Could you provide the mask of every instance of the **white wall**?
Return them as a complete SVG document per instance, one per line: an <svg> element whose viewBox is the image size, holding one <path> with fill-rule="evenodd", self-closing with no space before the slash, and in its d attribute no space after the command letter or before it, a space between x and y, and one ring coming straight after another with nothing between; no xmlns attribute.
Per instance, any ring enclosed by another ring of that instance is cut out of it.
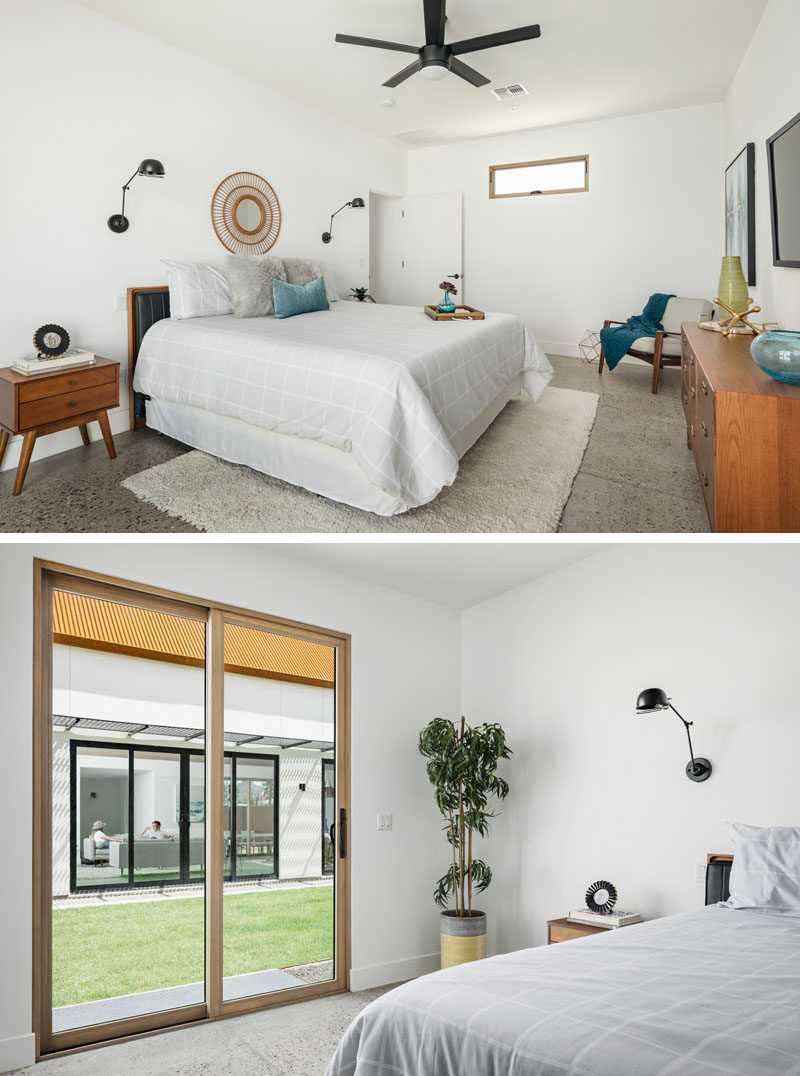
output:
<svg viewBox="0 0 800 1076"><path fill-rule="evenodd" d="M352 871L352 985L354 989L435 969L438 961L438 919L431 899L432 879L438 876L441 848L422 837L438 830L432 796L416 744L418 730L434 715L459 713L459 635L457 614L449 609L279 557L264 546L239 545L233 553L227 546L172 544L6 544L0 566L0 586L7 615L0 618L0 716L5 734L0 760L0 817L15 818L31 796L32 559L35 555L352 633L352 798L351 823ZM14 865L14 884L3 886L0 931L0 1071L32 1061L31 1014L31 891L16 826L0 829L0 863ZM393 831L377 832L375 821L378 811L394 813ZM400 913L386 931L387 899Z"/></svg>
<svg viewBox="0 0 800 1076"><path fill-rule="evenodd" d="M779 321L782 328L800 329L800 269L773 267L766 140L800 111L800 67L797 62L797 45L800 38L800 7L795 0L770 0L725 101L725 163L732 161L749 141L756 145L756 214L757 286L750 291L763 307L763 320Z"/></svg>
<svg viewBox="0 0 800 1076"><path fill-rule="evenodd" d="M800 736L796 698L797 599L800 575L796 545L621 545L469 610L462 617L462 704L468 721L499 720L515 753L507 769L511 790L485 852L496 876L482 903L490 914L490 948L503 952L544 942L546 921L581 905L587 885L597 878L610 879L619 889L621 906L640 910L647 919L703 905L703 886L694 880L695 864L711 852L732 851L724 821L739 820L761 825L798 823L797 766ZM638 692L651 685L665 688L687 720L692 720L696 754L709 757L715 769L707 783L691 783L684 774L689 752L683 727L671 711L640 718L633 713Z"/></svg>
<svg viewBox="0 0 800 1076"><path fill-rule="evenodd" d="M712 298L719 277L723 212L723 112L721 103L506 135L443 146L414 149L409 154L409 195L464 190L464 284L471 306L519 314L549 352L578 355L577 344L587 328L600 328L605 318L623 319L642 310L650 293L658 291ZM489 165L588 154L590 158L590 190L583 194L490 200L488 196Z"/></svg>
<svg viewBox="0 0 800 1076"><path fill-rule="evenodd" d="M0 169L0 204L3 210L0 325L4 346L3 364L30 352L33 330L51 320L66 327L74 341L124 363L127 358L127 315L113 310L113 295L133 286L167 282L160 259L223 261L227 254L212 229L209 202L221 179L238 170L254 171L272 183L282 206L282 225L274 254L322 257L331 264L340 291L368 282L368 210L345 211L337 217L334 241L327 247L320 242L332 212L357 194L367 198L369 188L405 194L406 151L203 60L65 0L5 0L0 7L0 92L9 105L3 116L3 150L13 165ZM130 231L115 236L105 221L120 208L121 188L143 157L155 157L166 165L164 180L135 178L126 203ZM81 444L75 429L40 440L34 458ZM19 443L10 445L3 467L17 466ZM127 410L112 416L114 430L127 429ZM264 62L269 63L270 43L265 43Z"/></svg>

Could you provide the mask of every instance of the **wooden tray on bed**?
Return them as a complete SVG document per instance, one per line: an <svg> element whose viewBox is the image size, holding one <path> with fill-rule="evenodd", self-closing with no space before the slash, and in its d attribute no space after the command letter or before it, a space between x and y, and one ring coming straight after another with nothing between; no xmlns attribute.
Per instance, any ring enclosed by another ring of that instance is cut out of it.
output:
<svg viewBox="0 0 800 1076"><path fill-rule="evenodd" d="M425 313L431 318L438 321L455 320L481 320L485 319L485 313L471 306L457 305L454 313L440 313L435 305L426 305L424 308Z"/></svg>

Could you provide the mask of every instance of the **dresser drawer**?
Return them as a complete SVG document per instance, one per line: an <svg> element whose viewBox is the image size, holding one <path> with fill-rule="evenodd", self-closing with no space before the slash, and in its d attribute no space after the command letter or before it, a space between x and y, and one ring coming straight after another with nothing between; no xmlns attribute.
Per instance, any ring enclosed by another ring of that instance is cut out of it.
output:
<svg viewBox="0 0 800 1076"><path fill-rule="evenodd" d="M19 400L21 404L28 402L116 381L117 367L112 365L104 365L69 370L58 376L38 377L19 386Z"/></svg>
<svg viewBox="0 0 800 1076"><path fill-rule="evenodd" d="M19 430L23 431L100 410L116 407L118 403L118 392L116 378L112 381L103 383L87 389L79 389L19 404Z"/></svg>
<svg viewBox="0 0 800 1076"><path fill-rule="evenodd" d="M715 530L715 451L713 433L705 437L699 424L696 436L696 464L707 512L712 530Z"/></svg>

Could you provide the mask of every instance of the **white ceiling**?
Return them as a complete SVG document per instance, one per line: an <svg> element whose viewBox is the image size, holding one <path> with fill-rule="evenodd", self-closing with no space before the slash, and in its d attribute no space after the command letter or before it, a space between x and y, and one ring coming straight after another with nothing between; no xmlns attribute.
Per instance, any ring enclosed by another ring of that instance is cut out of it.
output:
<svg viewBox="0 0 800 1076"><path fill-rule="evenodd" d="M462 58L493 81L480 90L454 76L432 84L416 75L392 91L380 84L409 63L409 55L334 43L336 31L421 46L424 40L421 0L305 0L301 3L279 3L271 0L77 0L84 5L374 133L391 138L399 133L433 127L448 141L518 130L723 100L768 0L493 0L449 0L446 40L453 41L539 22L542 38L471 54ZM521 81L531 92L517 113L490 95L491 88ZM396 100L389 110L380 103L386 96Z"/></svg>
<svg viewBox="0 0 800 1076"><path fill-rule="evenodd" d="M274 553L428 600L458 610L462 610L609 548L607 543L559 543L517 543L501 542L461 543L365 543L343 542L275 544L264 547L270 554Z"/></svg>

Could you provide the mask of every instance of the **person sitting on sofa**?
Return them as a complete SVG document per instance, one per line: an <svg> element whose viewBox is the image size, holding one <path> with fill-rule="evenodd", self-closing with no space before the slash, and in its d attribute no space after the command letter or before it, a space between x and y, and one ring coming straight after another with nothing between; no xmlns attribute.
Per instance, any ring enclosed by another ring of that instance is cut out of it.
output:
<svg viewBox="0 0 800 1076"><path fill-rule="evenodd" d="M168 834L162 830L160 821L155 820L139 834L140 836L147 839L168 840L173 839L172 835Z"/></svg>

